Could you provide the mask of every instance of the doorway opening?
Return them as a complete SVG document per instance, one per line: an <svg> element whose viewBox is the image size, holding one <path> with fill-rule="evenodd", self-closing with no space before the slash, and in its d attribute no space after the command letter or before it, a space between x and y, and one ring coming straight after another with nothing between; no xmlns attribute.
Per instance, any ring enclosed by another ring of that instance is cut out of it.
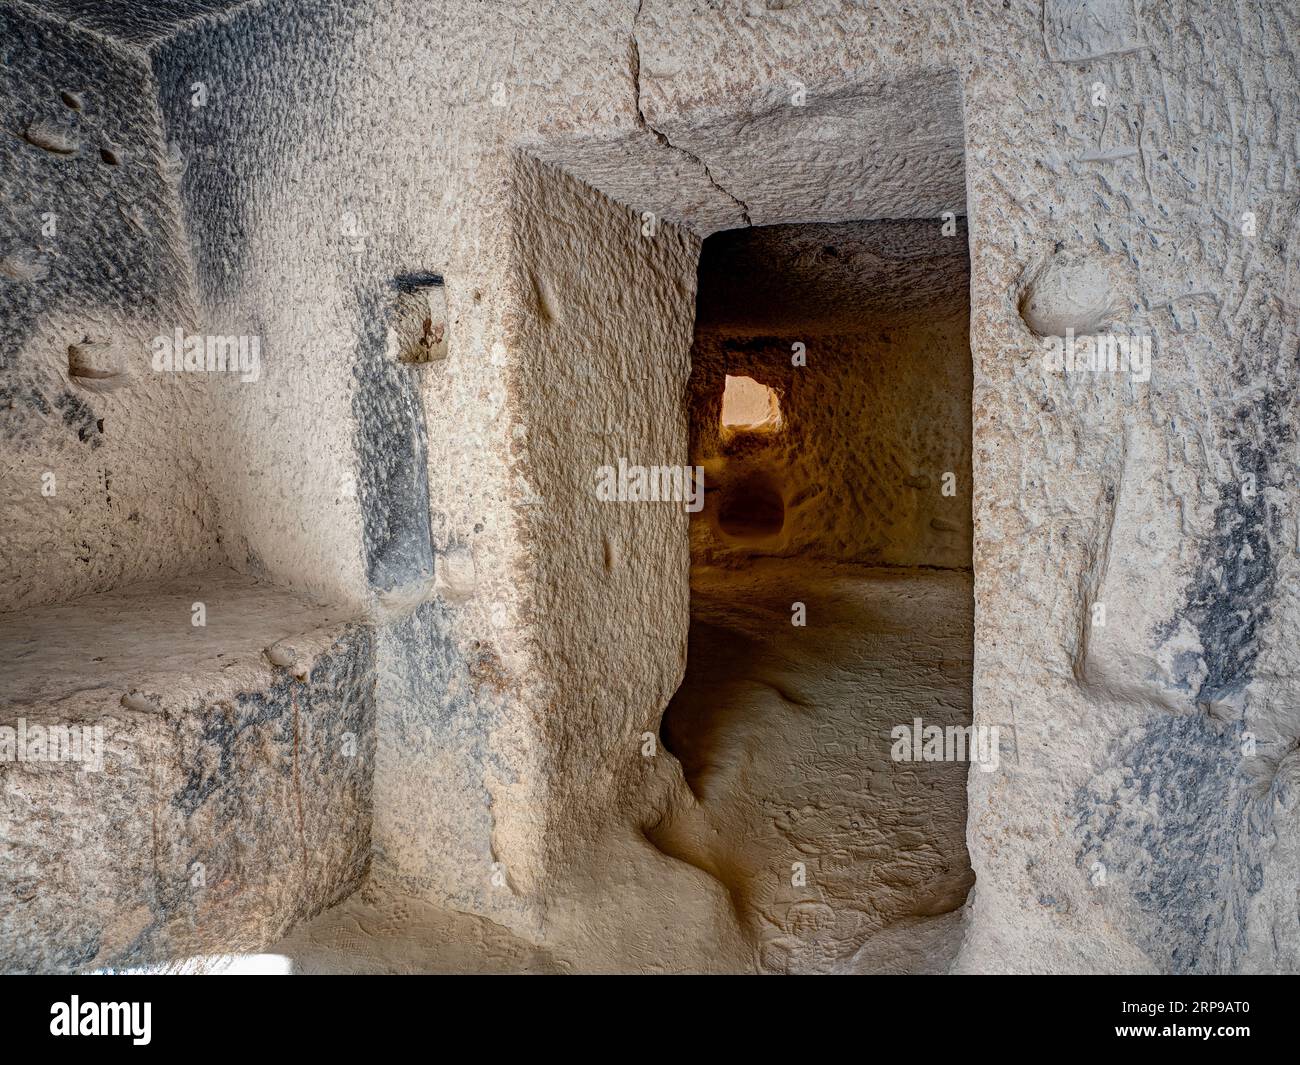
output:
<svg viewBox="0 0 1300 1065"><path fill-rule="evenodd" d="M960 911L974 880L965 841L967 760L900 759L897 728L970 726L972 706L971 360L969 342L969 263L965 228L924 220L775 225L717 232L702 247L688 399L691 463L705 469L706 503L690 524L691 615L686 676L663 716L661 739L679 761L697 804L658 826L651 837L662 850L709 872L724 884L766 972L932 972L945 970L960 941Z"/></svg>

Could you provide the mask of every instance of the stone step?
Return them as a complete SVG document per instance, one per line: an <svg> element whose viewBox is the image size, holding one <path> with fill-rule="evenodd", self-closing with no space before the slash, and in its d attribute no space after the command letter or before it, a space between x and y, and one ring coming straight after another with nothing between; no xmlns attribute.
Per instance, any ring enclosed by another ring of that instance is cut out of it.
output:
<svg viewBox="0 0 1300 1065"><path fill-rule="evenodd" d="M356 888L369 862L374 751L374 638L369 626L231 570L141 585L0 617L0 900L0 971L61 972L163 964L195 955L254 952Z"/></svg>

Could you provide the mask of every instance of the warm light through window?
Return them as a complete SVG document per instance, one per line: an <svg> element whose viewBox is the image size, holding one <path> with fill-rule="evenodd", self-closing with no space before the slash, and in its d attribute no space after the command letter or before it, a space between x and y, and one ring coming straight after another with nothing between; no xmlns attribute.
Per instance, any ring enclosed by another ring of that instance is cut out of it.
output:
<svg viewBox="0 0 1300 1065"><path fill-rule="evenodd" d="M774 431L780 427L781 419L779 402L774 390L748 377L726 375L722 404L721 423L724 429L754 431Z"/></svg>

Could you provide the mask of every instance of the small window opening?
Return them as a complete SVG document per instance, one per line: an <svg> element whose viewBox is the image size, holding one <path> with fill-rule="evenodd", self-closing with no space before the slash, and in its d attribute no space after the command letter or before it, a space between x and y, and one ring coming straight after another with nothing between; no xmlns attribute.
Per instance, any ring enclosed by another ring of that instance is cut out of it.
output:
<svg viewBox="0 0 1300 1065"><path fill-rule="evenodd" d="M723 430L755 432L776 432L781 426L781 414L779 401L775 391L749 377L726 375L722 402L721 423Z"/></svg>

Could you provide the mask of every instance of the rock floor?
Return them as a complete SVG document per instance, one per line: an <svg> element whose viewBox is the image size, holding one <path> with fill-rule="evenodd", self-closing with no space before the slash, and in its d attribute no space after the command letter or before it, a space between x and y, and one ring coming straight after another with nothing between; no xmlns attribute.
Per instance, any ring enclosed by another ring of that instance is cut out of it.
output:
<svg viewBox="0 0 1300 1065"><path fill-rule="evenodd" d="M697 567L692 575L692 621L686 678L664 714L663 743L679 759L695 800L645 830L652 846L723 884L756 969L771 972L942 972L960 943L963 902L974 880L965 844L967 762L893 762L891 729L919 717L927 724L966 724L971 714L972 599L970 574L962 571L878 569L767 558L743 570ZM299 972L542 972L660 968L643 944L625 956L580 931L584 900L566 898L548 944L535 946L481 919L365 890L294 933L272 951L290 957ZM735 968L735 930L719 930L717 943L702 937L661 967L704 970ZM609 895L591 901L605 923L639 922L634 902L621 918L611 915ZM647 881L661 875L653 851L641 849ZM794 602L806 605L807 625L791 625ZM671 899L685 913L702 900ZM626 847L609 864L626 863Z"/></svg>

